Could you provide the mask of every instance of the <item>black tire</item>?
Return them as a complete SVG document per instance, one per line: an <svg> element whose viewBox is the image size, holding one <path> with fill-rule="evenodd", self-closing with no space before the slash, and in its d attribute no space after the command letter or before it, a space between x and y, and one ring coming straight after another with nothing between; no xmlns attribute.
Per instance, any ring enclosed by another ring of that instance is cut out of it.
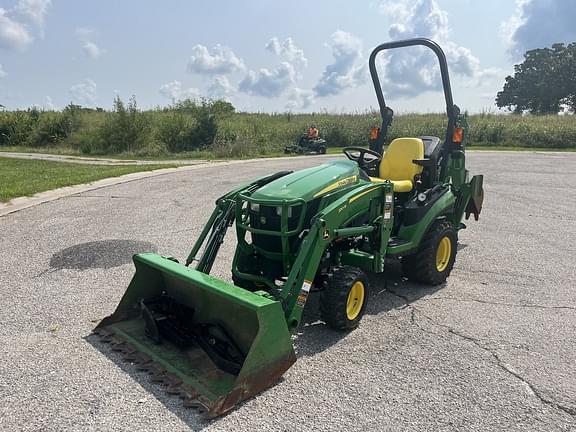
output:
<svg viewBox="0 0 576 432"><path fill-rule="evenodd" d="M322 147L319 149L319 153L322 154L326 154L326 147Z"/></svg>
<svg viewBox="0 0 576 432"><path fill-rule="evenodd" d="M344 266L336 268L328 279L326 288L322 291L320 301L320 310L322 319L331 327L338 330L350 330L357 327L364 313L366 307L368 294L368 280L366 274L361 270L355 267L349 266ZM349 301L349 296L356 294L356 298L350 298L351 302L356 301L356 303L350 303L351 309L348 311ZM358 294L360 289L358 283L361 285L362 294L361 299ZM351 293L353 287L355 287L353 293Z"/></svg>
<svg viewBox="0 0 576 432"><path fill-rule="evenodd" d="M425 235L417 252L402 259L402 266L404 274L411 280L429 285L437 285L446 281L454 265L457 251L457 245L458 241L457 232L450 222L443 220L438 220L434 224L426 235ZM445 248L449 248L448 252Z"/></svg>

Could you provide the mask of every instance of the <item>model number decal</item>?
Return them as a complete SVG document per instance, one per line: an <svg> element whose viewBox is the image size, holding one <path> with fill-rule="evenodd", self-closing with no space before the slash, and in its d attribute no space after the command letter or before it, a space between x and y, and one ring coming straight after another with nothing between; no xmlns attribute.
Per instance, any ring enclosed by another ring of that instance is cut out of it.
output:
<svg viewBox="0 0 576 432"><path fill-rule="evenodd" d="M336 181L315 194L314 197L317 197L329 192L330 192L343 186L345 186L356 182L358 177L355 175Z"/></svg>

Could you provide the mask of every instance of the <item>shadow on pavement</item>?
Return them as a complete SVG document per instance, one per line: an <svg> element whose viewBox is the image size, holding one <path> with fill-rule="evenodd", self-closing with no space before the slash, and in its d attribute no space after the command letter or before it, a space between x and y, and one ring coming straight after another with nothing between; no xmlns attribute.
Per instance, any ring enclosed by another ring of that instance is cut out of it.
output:
<svg viewBox="0 0 576 432"><path fill-rule="evenodd" d="M78 244L59 251L52 256L49 264L51 269L61 270L62 269L70 269L83 270L97 268L107 269L130 263L134 254L144 252L156 252L156 246L150 242L133 240L119 239L109 239Z"/></svg>
<svg viewBox="0 0 576 432"><path fill-rule="evenodd" d="M365 315L375 315L406 307L407 300L413 302L425 296L433 294L445 285L432 286L420 285L408 281L402 275L400 262L396 260L387 260L385 273L369 275L370 287ZM294 339L294 345L298 356L312 356L325 350L337 343L350 332L344 331L337 331L327 326L321 319L319 305L321 292L314 292L310 297L304 315L301 329Z"/></svg>

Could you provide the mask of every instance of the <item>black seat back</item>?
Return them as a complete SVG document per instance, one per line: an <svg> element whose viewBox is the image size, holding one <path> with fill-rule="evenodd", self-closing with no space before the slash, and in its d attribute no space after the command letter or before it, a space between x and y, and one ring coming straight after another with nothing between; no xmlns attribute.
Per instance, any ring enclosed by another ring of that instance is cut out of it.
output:
<svg viewBox="0 0 576 432"><path fill-rule="evenodd" d="M431 160L433 162L429 168L425 168L422 176L424 184L429 187L431 187L433 182L435 181L439 170L442 156L442 150L445 144L438 137L430 136L420 136L419 138L424 142L424 157Z"/></svg>

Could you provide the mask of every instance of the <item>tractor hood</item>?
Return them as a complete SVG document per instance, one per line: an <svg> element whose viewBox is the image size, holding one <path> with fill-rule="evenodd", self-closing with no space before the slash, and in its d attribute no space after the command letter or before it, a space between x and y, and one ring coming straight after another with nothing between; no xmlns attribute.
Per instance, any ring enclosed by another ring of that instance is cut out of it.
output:
<svg viewBox="0 0 576 432"><path fill-rule="evenodd" d="M359 168L356 162L345 160L334 160L318 166L298 171L280 178L264 186L253 193L252 198L256 199L282 201L289 201L297 199L302 199L307 202L332 192L340 190L346 189L360 182Z"/></svg>

